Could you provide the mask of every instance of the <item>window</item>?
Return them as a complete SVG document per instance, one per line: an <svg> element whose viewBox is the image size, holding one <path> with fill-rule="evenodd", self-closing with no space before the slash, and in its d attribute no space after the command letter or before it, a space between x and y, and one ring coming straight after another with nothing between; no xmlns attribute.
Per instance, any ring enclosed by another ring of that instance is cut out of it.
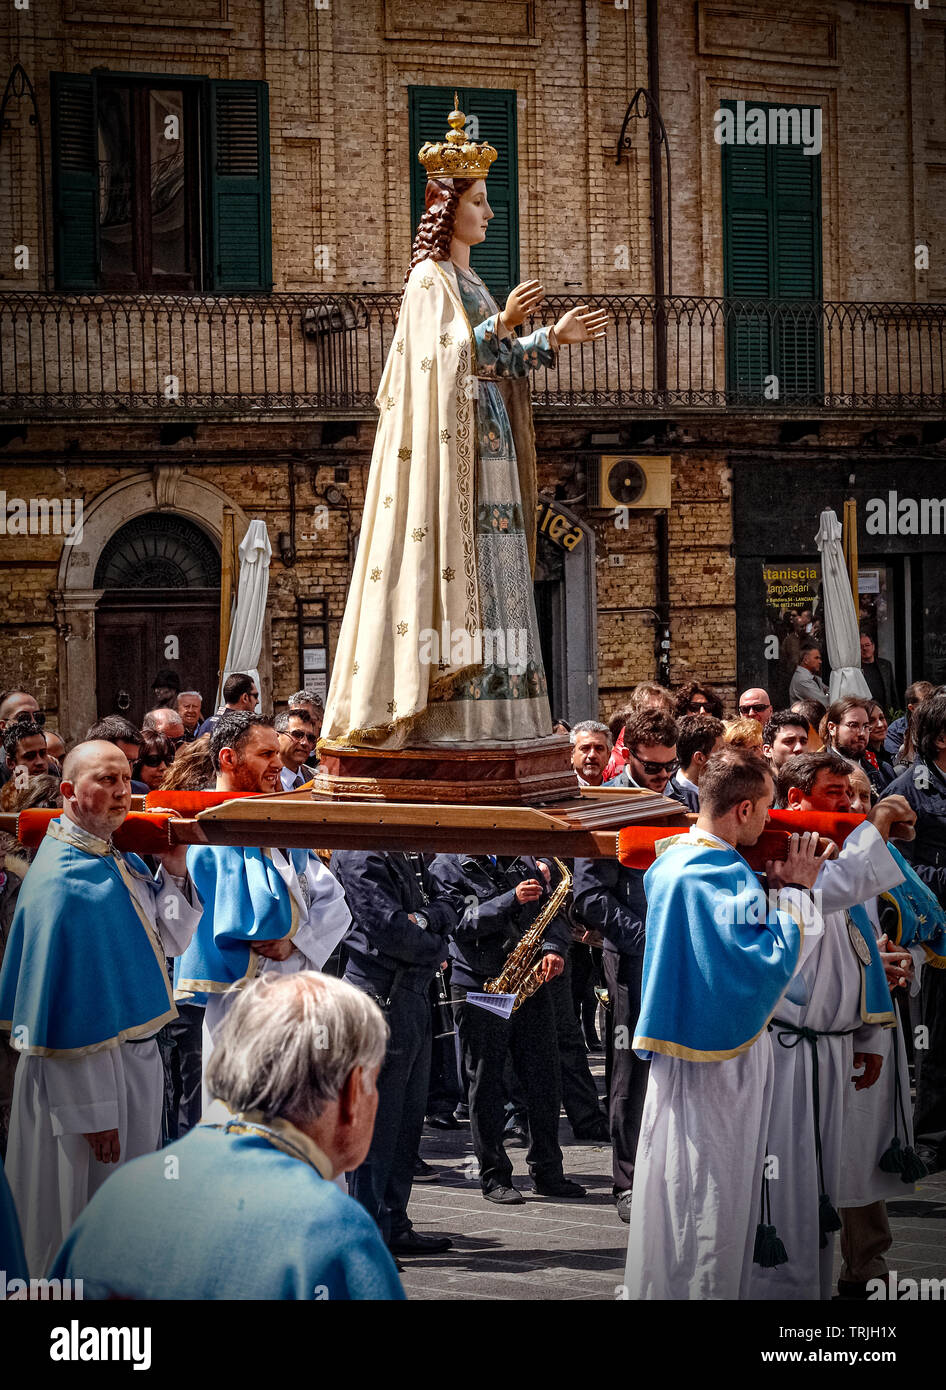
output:
<svg viewBox="0 0 946 1390"><path fill-rule="evenodd" d="M721 146L724 244L724 295L732 302L727 307L727 389L731 397L750 401L813 402L823 390L822 349L821 154L808 154L801 143L725 144ZM765 112L768 132L781 129L769 114L785 108L748 101L744 107ZM736 111L736 102L722 101L723 110ZM793 107L803 122L807 108Z"/></svg>
<svg viewBox="0 0 946 1390"><path fill-rule="evenodd" d="M179 78L163 75L92 73L51 75L56 283L60 290L117 292L266 291L272 287L268 151L268 91L265 83Z"/></svg>
<svg viewBox="0 0 946 1390"><path fill-rule="evenodd" d="M479 124L473 138L491 143L498 153L486 180L489 202L494 214L484 242L471 248L471 266L487 285L498 302L502 304L519 279L518 165L517 159L516 92L512 90L480 89L459 89L460 110ZM423 213L426 176L424 169L417 159L417 153L425 141L441 141L448 129L447 117L454 108L454 88L409 87L409 125L411 156L411 189L412 237Z"/></svg>

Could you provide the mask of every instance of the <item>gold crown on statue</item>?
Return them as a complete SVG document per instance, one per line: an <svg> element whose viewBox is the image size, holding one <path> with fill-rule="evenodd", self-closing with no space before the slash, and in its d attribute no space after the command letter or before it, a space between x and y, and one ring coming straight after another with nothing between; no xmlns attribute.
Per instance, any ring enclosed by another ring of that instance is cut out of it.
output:
<svg viewBox="0 0 946 1390"><path fill-rule="evenodd" d="M447 118L451 129L443 142L426 142L419 151L418 158L425 168L428 178L458 178L485 179L492 164L498 156L497 150L486 142L478 143L468 140L465 131L466 116L459 110L458 96L455 91L455 108Z"/></svg>

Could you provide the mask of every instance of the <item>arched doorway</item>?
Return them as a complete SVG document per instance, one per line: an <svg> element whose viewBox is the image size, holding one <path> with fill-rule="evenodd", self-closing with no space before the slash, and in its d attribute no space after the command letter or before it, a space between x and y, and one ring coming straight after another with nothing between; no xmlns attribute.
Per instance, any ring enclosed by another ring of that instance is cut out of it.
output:
<svg viewBox="0 0 946 1390"><path fill-rule="evenodd" d="M546 672L552 717L573 723L586 718L597 718L598 702L597 673L597 617L594 532L567 507L540 494L537 512L537 546L534 590L543 660Z"/></svg>
<svg viewBox="0 0 946 1390"><path fill-rule="evenodd" d="M220 558L216 543L198 523L169 511L142 513L119 528L102 549L95 571L94 589L104 591L97 605L95 621L97 717L118 712L137 724L151 704L152 681L160 667L175 671L183 689L200 689L207 713L211 710L216 688L218 662Z"/></svg>

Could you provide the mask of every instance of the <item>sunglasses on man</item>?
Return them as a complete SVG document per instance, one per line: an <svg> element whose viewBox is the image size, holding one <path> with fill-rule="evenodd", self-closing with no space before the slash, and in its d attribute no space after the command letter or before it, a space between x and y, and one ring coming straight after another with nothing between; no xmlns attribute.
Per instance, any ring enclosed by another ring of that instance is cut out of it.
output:
<svg viewBox="0 0 946 1390"><path fill-rule="evenodd" d="M742 705L738 708L741 715L748 716L755 713L763 713L770 705L763 703Z"/></svg>
<svg viewBox="0 0 946 1390"><path fill-rule="evenodd" d="M675 758L665 762L643 759L631 754L647 776L654 776L664 773L669 778L679 767L679 759Z"/></svg>
<svg viewBox="0 0 946 1390"><path fill-rule="evenodd" d="M13 722L29 723L33 723L41 727L45 725L46 719L46 714L42 711L37 711L33 712L27 711L20 711L14 718Z"/></svg>

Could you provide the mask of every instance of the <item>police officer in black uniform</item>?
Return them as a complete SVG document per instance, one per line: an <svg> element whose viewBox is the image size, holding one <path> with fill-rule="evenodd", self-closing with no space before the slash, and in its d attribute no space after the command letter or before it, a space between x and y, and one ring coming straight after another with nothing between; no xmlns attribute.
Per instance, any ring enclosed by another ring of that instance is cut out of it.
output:
<svg viewBox="0 0 946 1390"><path fill-rule="evenodd" d="M447 959L447 935L457 921L450 903L437 898L423 856L399 852L337 851L332 858L332 869L344 888L353 923L346 938L347 960L345 979L374 997L384 1010L390 1030L387 1052L378 1080L379 1101L371 1147L364 1162L349 1177L349 1190L373 1215L394 1255L442 1253L451 1247L450 1239L415 1232L407 1212L424 1119L431 1060L431 1014L428 991L438 966Z"/></svg>
<svg viewBox="0 0 946 1390"><path fill-rule="evenodd" d="M564 1177L562 1152L558 1140L561 1082L554 1013L548 989L541 987L507 1019L466 1000L469 992L483 992L486 981L502 972L505 961L548 900L551 871L528 857L516 860L486 856L437 855L430 863L430 873L439 893L454 906L458 920L450 935L451 974L460 1044L469 1080L470 1123L484 1197L500 1204L520 1204L525 1200L512 1182L512 1166L503 1146L504 1110L503 1063L510 1052L526 1104L531 1143L526 1157L538 1194L563 1199L585 1196L584 1187ZM564 916L558 913L547 925L543 936L542 967L546 982L561 973L572 936Z"/></svg>

